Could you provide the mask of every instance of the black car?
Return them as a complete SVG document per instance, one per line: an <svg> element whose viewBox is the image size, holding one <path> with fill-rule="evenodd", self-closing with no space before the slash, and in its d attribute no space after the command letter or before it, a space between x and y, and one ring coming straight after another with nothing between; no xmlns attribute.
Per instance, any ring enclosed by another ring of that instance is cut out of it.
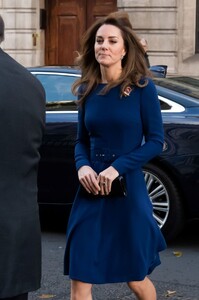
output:
<svg viewBox="0 0 199 300"><path fill-rule="evenodd" d="M160 101L164 125L165 135L164 148L162 154L149 162L143 169L148 192L153 206L154 217L161 229L167 240L173 239L181 230L186 220L199 217L199 80L187 77L175 77L171 78L154 78ZM80 74L78 70L71 68L59 67L28 68L43 84L47 94L46 113L46 130L42 147L41 148L41 158L38 181L39 187L39 201L40 205L66 205L70 208L74 198L78 183L74 160L74 148L76 136L77 124L77 108L74 102L75 98L71 93L71 85Z"/></svg>

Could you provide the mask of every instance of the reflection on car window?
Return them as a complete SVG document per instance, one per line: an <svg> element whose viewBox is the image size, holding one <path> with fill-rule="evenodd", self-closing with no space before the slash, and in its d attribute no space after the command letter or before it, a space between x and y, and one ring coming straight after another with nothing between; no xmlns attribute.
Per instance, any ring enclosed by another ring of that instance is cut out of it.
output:
<svg viewBox="0 0 199 300"><path fill-rule="evenodd" d="M185 77L169 77L167 78L154 78L154 81L156 85L169 89L170 89L179 93L181 93L185 95L190 96L194 98L199 99L199 80L195 78Z"/></svg>
<svg viewBox="0 0 199 300"><path fill-rule="evenodd" d="M50 102L68 101L72 101L76 100L76 97L72 94L71 89L73 82L78 78L74 76L50 74L37 74L37 77L41 82L46 92L46 99L47 103Z"/></svg>
<svg viewBox="0 0 199 300"><path fill-rule="evenodd" d="M170 110L171 108L171 106L167 103L163 101L160 100L160 103L161 111L164 110Z"/></svg>

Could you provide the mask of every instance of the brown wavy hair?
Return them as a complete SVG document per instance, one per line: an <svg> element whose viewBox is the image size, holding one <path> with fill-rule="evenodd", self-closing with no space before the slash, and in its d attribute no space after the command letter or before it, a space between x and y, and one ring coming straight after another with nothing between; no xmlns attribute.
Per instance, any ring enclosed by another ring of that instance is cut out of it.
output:
<svg viewBox="0 0 199 300"><path fill-rule="evenodd" d="M114 12L105 17L99 19L87 30L82 39L81 50L76 59L76 64L81 68L82 76L72 85L72 92L80 97L76 104L83 104L87 96L101 81L101 77L100 66L95 57L94 47L96 35L97 32L100 27L105 24L116 26L120 29L124 42L126 53L122 61L122 72L120 78L115 81L109 82L101 92L101 94L105 94L112 88L118 85L121 85L121 96L128 86L136 86L143 87L147 85L147 81L146 77L151 77L151 74L147 67L144 55L144 49L140 43L139 38L135 33L133 29L127 13L119 11L121 12ZM79 89L80 85L84 88Z"/></svg>

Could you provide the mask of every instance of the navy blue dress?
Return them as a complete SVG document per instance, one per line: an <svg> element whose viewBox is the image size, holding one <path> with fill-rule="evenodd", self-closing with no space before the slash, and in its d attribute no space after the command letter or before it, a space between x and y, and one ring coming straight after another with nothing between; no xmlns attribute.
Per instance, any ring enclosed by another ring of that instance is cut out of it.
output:
<svg viewBox="0 0 199 300"><path fill-rule="evenodd" d="M114 87L105 95L100 95L100 91L105 85L100 83L95 90L87 97L85 105L79 112L79 121L77 143L75 149L76 170L85 165L91 166L98 173L111 165L125 178L128 193L127 197L89 196L82 192L82 187L78 191L72 209L67 230L67 237L64 266L64 273L72 279L94 284L135 281L143 280L160 263L159 252L166 248L166 244L161 232L152 214L153 210L151 202L148 196L145 181L141 167L162 151L163 139L163 129L160 108L155 87L151 79L145 88L134 87L129 96L120 97L120 86ZM143 136L146 141L143 145Z"/></svg>

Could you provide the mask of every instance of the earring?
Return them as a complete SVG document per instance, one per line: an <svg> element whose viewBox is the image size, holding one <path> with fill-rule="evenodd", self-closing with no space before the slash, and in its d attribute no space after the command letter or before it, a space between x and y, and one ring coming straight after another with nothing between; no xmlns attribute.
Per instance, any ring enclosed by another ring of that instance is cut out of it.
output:
<svg viewBox="0 0 199 300"><path fill-rule="evenodd" d="M125 55L121 55L121 61L123 59Z"/></svg>

